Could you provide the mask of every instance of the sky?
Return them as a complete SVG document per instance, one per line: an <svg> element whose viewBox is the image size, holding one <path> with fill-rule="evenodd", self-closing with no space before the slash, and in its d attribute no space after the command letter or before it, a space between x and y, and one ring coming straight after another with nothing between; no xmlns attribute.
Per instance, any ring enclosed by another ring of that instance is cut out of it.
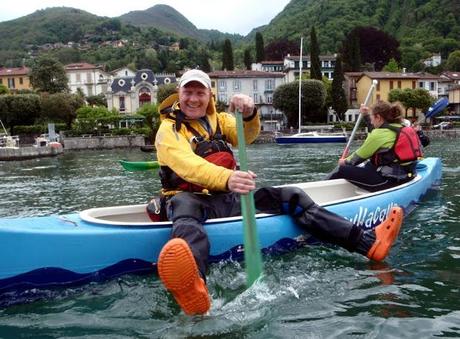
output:
<svg viewBox="0 0 460 339"><path fill-rule="evenodd" d="M199 29L215 29L227 33L238 33L246 36L253 28L267 24L279 13L283 10L290 0L162 0L136 0L131 5L130 1L104 0L25 0L18 1L0 0L0 22L15 19L32 13L37 10L52 7L74 7L100 16L115 17L136 10L144 10L158 4L165 4L171 6L183 15Z"/></svg>

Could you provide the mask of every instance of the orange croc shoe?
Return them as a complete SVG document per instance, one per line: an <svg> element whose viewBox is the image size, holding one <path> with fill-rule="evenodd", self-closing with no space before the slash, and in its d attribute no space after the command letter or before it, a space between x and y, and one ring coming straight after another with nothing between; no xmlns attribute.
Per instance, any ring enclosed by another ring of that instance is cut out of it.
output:
<svg viewBox="0 0 460 339"><path fill-rule="evenodd" d="M376 237L376 240L368 252L367 255L368 258L377 261L381 261L385 259L398 235L400 230L403 218L403 212L402 208L398 207L392 207L390 212L386 219L379 225L374 229Z"/></svg>
<svg viewBox="0 0 460 339"><path fill-rule="evenodd" d="M172 294L179 305L186 314L190 315L205 314L210 308L210 301L208 291L205 282L201 277L196 263L190 248L188 244L183 239L175 238L167 242L161 250L158 261L158 273L164 285Z"/></svg>

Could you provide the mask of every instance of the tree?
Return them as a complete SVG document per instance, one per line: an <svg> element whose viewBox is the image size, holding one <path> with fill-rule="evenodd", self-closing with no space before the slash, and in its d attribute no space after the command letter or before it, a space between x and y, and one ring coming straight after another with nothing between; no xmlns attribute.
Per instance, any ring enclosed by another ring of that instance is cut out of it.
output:
<svg viewBox="0 0 460 339"><path fill-rule="evenodd" d="M244 63L247 70L250 70L252 65L252 59L251 52L249 48L248 48L244 50Z"/></svg>
<svg viewBox="0 0 460 339"><path fill-rule="evenodd" d="M361 70L361 57L359 37L357 33L353 31L353 33L349 35L347 39L344 40L341 50L341 55L343 56L344 66L345 71L357 72Z"/></svg>
<svg viewBox="0 0 460 339"><path fill-rule="evenodd" d="M157 102L160 103L166 99L168 97L173 94L177 92L177 84L172 83L170 84L165 85L161 85L158 87L157 98Z"/></svg>
<svg viewBox="0 0 460 339"><path fill-rule="evenodd" d="M10 127L11 134L14 134L14 127L21 125L32 125L39 116L40 112L40 96L33 94L0 95L0 119L5 125Z"/></svg>
<svg viewBox="0 0 460 339"><path fill-rule="evenodd" d="M373 27L356 27L347 34L340 53L344 56L344 60L347 62L347 66L351 66L348 62L354 54L356 49L354 39L359 40L359 47L361 63L371 63L374 67L375 71L379 71L393 58L397 61L401 60L399 49L399 42L392 36Z"/></svg>
<svg viewBox="0 0 460 339"><path fill-rule="evenodd" d="M230 71L234 69L234 62L232 45L230 40L229 39L225 39L223 46L222 65L222 69Z"/></svg>
<svg viewBox="0 0 460 339"><path fill-rule="evenodd" d="M259 32L257 32L255 37L256 51L256 62L258 63L265 60L265 56L264 43L263 37L261 33Z"/></svg>
<svg viewBox="0 0 460 339"><path fill-rule="evenodd" d="M348 108L347 100L345 91L343 87L344 81L345 81L343 72L342 67L342 60L340 56L336 57L336 62L334 70L334 77L332 83L332 107L336 113L340 120L344 120L345 114Z"/></svg>
<svg viewBox="0 0 460 339"><path fill-rule="evenodd" d="M393 73L400 72L400 70L399 66L397 62L394 58L391 58L388 63L388 64L384 66L383 71L390 72L395 72Z"/></svg>
<svg viewBox="0 0 460 339"><path fill-rule="evenodd" d="M309 80L302 81L302 98L301 102L302 114L302 122L310 121L311 122L322 122L326 121L327 116L324 116L322 109L324 106L326 98L326 91L324 85L321 81L309 79ZM299 84L297 81L279 86L275 91L273 97L273 107L284 112L288 121L288 126L298 127L298 100Z"/></svg>
<svg viewBox="0 0 460 339"><path fill-rule="evenodd" d="M76 131L82 134L98 132L109 129L110 125L117 123L121 118L120 114L115 110L109 111L106 107L100 106L94 107L86 106L82 106L75 111L76 119L72 125L72 130Z"/></svg>
<svg viewBox="0 0 460 339"><path fill-rule="evenodd" d="M316 34L315 27L312 27L310 34L310 59L311 63L310 72L310 77L311 79L322 80L321 66L319 56L320 52Z"/></svg>
<svg viewBox="0 0 460 339"><path fill-rule="evenodd" d="M460 50L455 50L457 51L452 52L449 56L446 63L446 67L445 68L450 71L460 71Z"/></svg>
<svg viewBox="0 0 460 339"><path fill-rule="evenodd" d="M84 102L83 98L79 96L74 94L64 93L56 93L52 94L44 93L41 98L42 106L41 113L41 117L57 122L62 122L66 123L67 128L71 128L72 123L75 119L77 115L77 111L80 107L84 106Z"/></svg>
<svg viewBox="0 0 460 339"><path fill-rule="evenodd" d="M107 100L104 94L102 93L100 94L86 97L86 102L87 100L88 105L93 106L103 106L107 107Z"/></svg>
<svg viewBox="0 0 460 339"><path fill-rule="evenodd" d="M265 56L267 60L283 60L287 54L295 55L299 55L299 46L298 42L293 42L284 38L279 40L273 41L265 47Z"/></svg>
<svg viewBox="0 0 460 339"><path fill-rule="evenodd" d="M156 133L159 127L161 120L160 122L160 117L158 111L158 106L155 104L144 104L137 110L137 114L141 115L145 117L145 122L147 125L149 129L149 136L152 145L154 144L155 140Z"/></svg>
<svg viewBox="0 0 460 339"><path fill-rule="evenodd" d="M1 84L0 85L0 95L9 94L9 90L5 85Z"/></svg>
<svg viewBox="0 0 460 339"><path fill-rule="evenodd" d="M36 90L40 92L56 93L69 91L68 84L68 79L65 72L63 65L55 59L50 57L45 56L38 59L36 63L32 66L31 75L31 81L32 87Z"/></svg>
<svg viewBox="0 0 460 339"><path fill-rule="evenodd" d="M407 119L407 113L409 109L412 109L414 113L418 109L425 113L432 104L435 99L431 96L427 90L421 88L413 89L406 88L405 90L397 89L391 90L389 94L389 101L394 102L399 101L405 108L405 116Z"/></svg>

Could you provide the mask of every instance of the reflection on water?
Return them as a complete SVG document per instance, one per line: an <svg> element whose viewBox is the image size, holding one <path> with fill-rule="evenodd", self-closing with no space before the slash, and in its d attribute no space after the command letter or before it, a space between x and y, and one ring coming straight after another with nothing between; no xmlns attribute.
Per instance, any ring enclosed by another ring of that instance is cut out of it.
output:
<svg viewBox="0 0 460 339"><path fill-rule="evenodd" d="M375 264L362 257L340 249L323 246L309 247L281 256L264 258L265 278L246 291L244 268L240 262L228 262L212 265L208 280L213 306L209 317L185 317L154 275L142 276L126 276L107 282L59 291L49 291L49 298L0 310L0 337L111 337L115 338L138 337L172 338L181 337L273 338L310 337L407 337L460 336L460 316L458 298L460 286L460 197L459 192L460 164L455 155L455 143L436 141L427 149L428 156L440 156L444 162L443 181L439 191L428 194L413 213L406 218L400 238L385 263ZM113 150L115 151L69 152L59 157L17 162L0 162L0 217L59 214L100 206L144 203L160 189L159 180L156 171L126 172L117 164L119 159L148 160L151 155L135 150ZM251 167L258 175L258 185L277 185L297 181L319 180L334 168L344 145L254 145L247 148Z"/></svg>

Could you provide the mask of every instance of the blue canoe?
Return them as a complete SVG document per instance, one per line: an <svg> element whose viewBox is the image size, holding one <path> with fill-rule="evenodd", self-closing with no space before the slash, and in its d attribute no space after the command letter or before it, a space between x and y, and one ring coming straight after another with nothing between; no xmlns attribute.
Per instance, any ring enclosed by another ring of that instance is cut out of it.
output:
<svg viewBox="0 0 460 339"><path fill-rule="evenodd" d="M93 281L100 281L128 273L142 273L154 271L159 252L169 237L172 225L168 222L151 223L145 211L146 204L91 209L78 213L25 218L0 218L0 298L11 298L15 293L33 288L48 288L62 286L73 286ZM394 188L374 193L364 191L342 179L296 184L307 192L319 204L364 228L371 228L385 219L390 208L395 205L403 207L407 215L427 191L440 183L442 166L439 158L428 158L418 163L418 176L410 182ZM287 215L257 214L257 224L261 248L265 253L282 252L303 245L307 238ZM238 259L243 256L243 230L241 217L209 220L205 226L210 238L211 246L211 261L217 261L231 258Z"/></svg>
<svg viewBox="0 0 460 339"><path fill-rule="evenodd" d="M303 133L298 133L293 135L281 136L276 136L274 141L278 144L289 144L310 143L343 143L347 142L347 138L346 134L342 133L330 133L308 132Z"/></svg>

